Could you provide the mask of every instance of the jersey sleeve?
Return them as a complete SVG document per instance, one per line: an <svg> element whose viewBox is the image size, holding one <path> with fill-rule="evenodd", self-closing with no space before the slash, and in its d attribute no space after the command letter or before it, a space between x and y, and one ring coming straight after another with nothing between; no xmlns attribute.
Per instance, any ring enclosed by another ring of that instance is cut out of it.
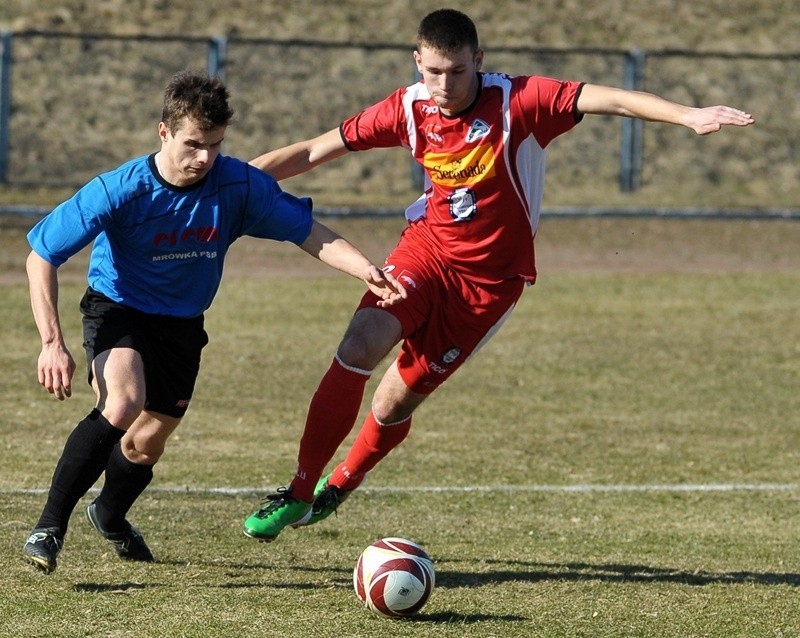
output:
<svg viewBox="0 0 800 638"><path fill-rule="evenodd" d="M282 190L274 178L253 167L246 167L250 175L250 192L247 210L240 235L291 242L298 245L303 243L309 236L313 224L312 201L309 197L297 197Z"/></svg>
<svg viewBox="0 0 800 638"><path fill-rule="evenodd" d="M103 230L111 215L110 204L106 188L100 178L96 177L79 190L73 197L59 205L32 228L27 237L32 250L49 263L56 267L60 266L94 240Z"/></svg>
<svg viewBox="0 0 800 638"><path fill-rule="evenodd" d="M403 106L403 99L404 89L399 89L380 102L366 108L354 116L344 121L340 127L341 134L347 148L352 151L367 150L371 148L384 148L402 146L408 146L408 136L405 124L406 117Z"/></svg>
<svg viewBox="0 0 800 638"><path fill-rule="evenodd" d="M513 79L515 88L514 99L515 105L522 113L521 121L529 133L533 134L543 149L556 137L568 131L581 121L583 116L577 109L577 99L583 86L582 82L565 81L536 76L521 76Z"/></svg>

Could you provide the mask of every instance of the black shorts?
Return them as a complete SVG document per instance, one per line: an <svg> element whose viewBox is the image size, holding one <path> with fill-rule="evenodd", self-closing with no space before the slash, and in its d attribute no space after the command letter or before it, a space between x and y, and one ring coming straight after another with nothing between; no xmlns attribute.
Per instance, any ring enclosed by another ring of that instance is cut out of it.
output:
<svg viewBox="0 0 800 638"><path fill-rule="evenodd" d="M132 348L140 354L144 363L146 390L145 409L178 418L184 416L192 396L199 369L202 348L209 342L202 316L187 319L146 313L124 306L89 288L81 300L80 307L83 318L84 347L89 368L88 379L92 382L92 362L98 354L116 347Z"/></svg>

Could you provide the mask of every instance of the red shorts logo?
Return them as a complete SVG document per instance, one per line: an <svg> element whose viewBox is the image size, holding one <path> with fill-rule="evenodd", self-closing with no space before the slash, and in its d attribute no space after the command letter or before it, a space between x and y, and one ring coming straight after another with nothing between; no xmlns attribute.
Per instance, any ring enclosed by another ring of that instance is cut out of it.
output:
<svg viewBox="0 0 800 638"><path fill-rule="evenodd" d="M417 284L412 273L405 269L396 275L396 279L405 286L415 289L417 288Z"/></svg>

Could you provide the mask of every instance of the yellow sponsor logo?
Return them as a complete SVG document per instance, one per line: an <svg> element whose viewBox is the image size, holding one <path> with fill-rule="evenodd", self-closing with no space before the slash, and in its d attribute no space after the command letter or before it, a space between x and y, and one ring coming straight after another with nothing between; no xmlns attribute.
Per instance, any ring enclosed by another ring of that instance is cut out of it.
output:
<svg viewBox="0 0 800 638"><path fill-rule="evenodd" d="M456 156L451 153L427 153L424 158L424 166L427 170L432 182L440 185L454 187L467 184L473 184L487 178L495 175L495 153L490 143L473 148L466 155Z"/></svg>

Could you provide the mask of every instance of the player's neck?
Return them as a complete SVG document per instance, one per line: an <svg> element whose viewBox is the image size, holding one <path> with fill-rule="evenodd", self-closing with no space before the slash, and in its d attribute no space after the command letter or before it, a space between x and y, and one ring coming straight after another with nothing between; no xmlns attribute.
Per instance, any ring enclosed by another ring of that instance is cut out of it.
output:
<svg viewBox="0 0 800 638"><path fill-rule="evenodd" d="M160 151L155 154L154 159L154 163L157 171L159 175L163 180L168 181L166 176L161 166L160 161L160 157L161 153Z"/></svg>
<svg viewBox="0 0 800 638"><path fill-rule="evenodd" d="M481 86L480 73L475 73L472 85L469 92L468 97L457 109L445 110L440 108L440 112L446 117L450 118L459 116L464 113L468 112L475 104L480 94Z"/></svg>

